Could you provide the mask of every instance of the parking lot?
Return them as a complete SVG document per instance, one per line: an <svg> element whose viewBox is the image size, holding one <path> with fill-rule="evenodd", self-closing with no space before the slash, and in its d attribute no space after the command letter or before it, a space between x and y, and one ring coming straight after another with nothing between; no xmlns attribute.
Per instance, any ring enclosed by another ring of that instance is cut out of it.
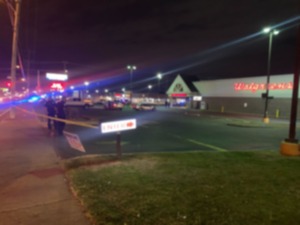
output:
<svg viewBox="0 0 300 225"><path fill-rule="evenodd" d="M240 151L251 150L255 151L264 150L268 150L279 151L280 143L288 136L288 121L273 121L268 125L263 124L260 118L243 118L220 116L198 112L190 115L183 110L172 110L161 108L154 111L145 112L128 109L121 111L115 111L91 109L80 112L83 122L99 126L102 122L115 121L132 118L137 119L137 129L121 132L121 145L123 154L130 153L159 152L200 151ZM100 128L94 129L73 125L67 125L66 130L67 131L78 135L87 153L81 153L70 148L68 144L65 140L57 140L57 144L59 151L63 158L67 158L85 154L114 154L116 151L116 133L101 134ZM235 123L242 124L259 124L259 126L234 126Z"/></svg>

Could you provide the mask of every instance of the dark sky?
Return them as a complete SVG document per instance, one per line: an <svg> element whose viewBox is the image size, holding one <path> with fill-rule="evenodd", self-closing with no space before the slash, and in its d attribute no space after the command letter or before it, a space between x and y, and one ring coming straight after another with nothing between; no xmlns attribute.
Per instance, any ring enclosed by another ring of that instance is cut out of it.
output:
<svg viewBox="0 0 300 225"><path fill-rule="evenodd" d="M53 0L49 1L33 0L22 0L20 38L20 49L25 69L29 64L31 70L51 71L63 69L66 64L71 77L92 76L96 79L102 76L128 76L126 64L134 64L139 68L134 73L135 78L153 77L159 71L169 76L176 74L196 75L201 79L210 79L232 77L265 75L267 70L268 36L260 34L243 41L240 39L259 32L264 26L281 24L292 18L298 17L298 21L277 27L283 32L274 38L272 48L272 63L271 74L293 73L295 61L296 31L295 24L300 22L299 14L300 0L203 0L86 0ZM12 31L5 3L0 3L0 76L4 77L9 73L11 48L11 35Z"/></svg>

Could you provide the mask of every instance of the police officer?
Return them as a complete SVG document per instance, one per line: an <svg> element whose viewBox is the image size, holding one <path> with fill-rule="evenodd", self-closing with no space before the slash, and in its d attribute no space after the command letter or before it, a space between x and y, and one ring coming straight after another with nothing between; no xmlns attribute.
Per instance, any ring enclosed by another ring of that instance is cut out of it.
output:
<svg viewBox="0 0 300 225"><path fill-rule="evenodd" d="M56 103L55 108L56 106L56 115L58 119L66 119L66 115L64 107L65 105L65 99L63 96L60 101ZM61 121L57 121L56 124L57 135L63 135L63 131L65 126L65 122Z"/></svg>
<svg viewBox="0 0 300 225"><path fill-rule="evenodd" d="M55 127L55 121L51 118L48 117L54 117L56 116L55 103L55 101L53 100L51 96L47 99L47 100L45 104L46 110L47 108L47 114L48 116L47 123L48 129L51 133L53 127L54 129Z"/></svg>

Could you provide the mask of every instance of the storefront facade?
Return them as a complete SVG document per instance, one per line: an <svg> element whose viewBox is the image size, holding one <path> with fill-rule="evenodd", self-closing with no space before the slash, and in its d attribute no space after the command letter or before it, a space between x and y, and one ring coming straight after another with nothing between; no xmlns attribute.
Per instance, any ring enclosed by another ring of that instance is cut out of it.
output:
<svg viewBox="0 0 300 225"><path fill-rule="evenodd" d="M193 83L192 79L183 79L182 75L177 75L177 76L167 91L168 99L168 103L170 107L188 108L192 108L199 109L200 107L201 96L200 95Z"/></svg>
<svg viewBox="0 0 300 225"><path fill-rule="evenodd" d="M267 76L258 76L256 77L226 79L202 81L194 81L193 84L201 97L200 108L203 109L212 111L240 113L262 115L264 112L266 99L264 97L264 93L266 93L266 84ZM268 116L275 118L289 118L290 114L291 101L293 85L293 74L284 74L280 75L270 75L269 92L269 96L273 98L268 100ZM172 85L175 85L174 81Z"/></svg>

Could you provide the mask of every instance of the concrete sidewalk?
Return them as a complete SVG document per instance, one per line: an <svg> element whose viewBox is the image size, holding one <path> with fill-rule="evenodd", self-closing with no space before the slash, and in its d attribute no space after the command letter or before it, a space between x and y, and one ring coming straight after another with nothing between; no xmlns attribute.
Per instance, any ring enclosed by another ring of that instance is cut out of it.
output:
<svg viewBox="0 0 300 225"><path fill-rule="evenodd" d="M54 148L52 144L52 137L47 134L47 130L43 127L36 117L16 110L16 119L11 119L6 115L0 119L0 203L0 225L52 225L56 224L61 225L87 225L91 224L84 214L84 211L77 199L72 195L60 164L60 159L56 156Z"/></svg>

